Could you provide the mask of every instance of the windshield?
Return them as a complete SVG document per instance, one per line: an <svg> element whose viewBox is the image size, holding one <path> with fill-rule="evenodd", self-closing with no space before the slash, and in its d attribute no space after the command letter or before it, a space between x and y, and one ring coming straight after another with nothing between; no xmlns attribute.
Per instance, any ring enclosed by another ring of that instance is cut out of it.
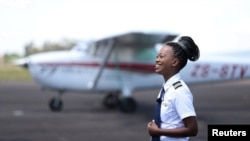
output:
<svg viewBox="0 0 250 141"><path fill-rule="evenodd" d="M86 42L80 42L76 44L71 50L71 51L75 51L86 52L88 50L89 44Z"/></svg>

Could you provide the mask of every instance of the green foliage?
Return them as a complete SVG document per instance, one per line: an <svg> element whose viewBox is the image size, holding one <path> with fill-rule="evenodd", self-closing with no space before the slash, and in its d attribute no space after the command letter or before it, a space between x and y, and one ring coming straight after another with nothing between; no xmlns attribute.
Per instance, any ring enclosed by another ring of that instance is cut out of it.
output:
<svg viewBox="0 0 250 141"><path fill-rule="evenodd" d="M36 45L32 42L27 43L25 46L25 52L24 56L13 53L11 54L4 54L2 63L7 64L11 63L15 60L21 58L25 56L29 56L29 55L42 52L46 52L60 50L68 50L75 46L77 41L73 40L63 39L65 40L63 40L59 42L50 42L48 41L44 42L42 46L38 46Z"/></svg>
<svg viewBox="0 0 250 141"><path fill-rule="evenodd" d="M17 59L21 58L21 56L17 54L4 54L3 59L3 63L6 64L13 63L11 62Z"/></svg>
<svg viewBox="0 0 250 141"><path fill-rule="evenodd" d="M59 42L55 42L45 41L42 46L38 46L36 45L32 42L27 43L25 46L25 56L29 56L29 55L42 52L46 52L58 50L68 50L75 46L76 45L76 41L72 40L65 39Z"/></svg>

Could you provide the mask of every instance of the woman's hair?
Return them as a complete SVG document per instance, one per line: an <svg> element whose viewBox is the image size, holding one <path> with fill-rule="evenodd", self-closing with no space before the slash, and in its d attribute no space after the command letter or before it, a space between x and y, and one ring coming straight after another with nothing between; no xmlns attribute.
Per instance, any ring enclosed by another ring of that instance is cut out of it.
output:
<svg viewBox="0 0 250 141"><path fill-rule="evenodd" d="M191 37L187 36L183 36L179 38L177 42L170 42L164 43L167 45L173 48L174 56L178 58L180 62L180 66L179 70L186 66L188 58L191 61L195 61L199 59L200 55L199 49L197 45L195 43Z"/></svg>

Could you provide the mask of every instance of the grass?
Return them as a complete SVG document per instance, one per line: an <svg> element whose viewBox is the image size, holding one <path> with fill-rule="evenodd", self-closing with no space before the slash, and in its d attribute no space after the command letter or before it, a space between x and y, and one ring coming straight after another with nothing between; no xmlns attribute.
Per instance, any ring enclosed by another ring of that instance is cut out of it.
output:
<svg viewBox="0 0 250 141"><path fill-rule="evenodd" d="M9 64L0 64L0 81L28 81L32 80L32 78L28 71L29 70L23 69L25 68L20 68L20 67Z"/></svg>

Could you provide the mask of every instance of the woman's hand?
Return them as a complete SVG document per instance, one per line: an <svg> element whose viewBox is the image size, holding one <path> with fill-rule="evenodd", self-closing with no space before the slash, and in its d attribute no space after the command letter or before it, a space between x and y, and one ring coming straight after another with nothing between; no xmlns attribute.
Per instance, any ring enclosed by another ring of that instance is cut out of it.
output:
<svg viewBox="0 0 250 141"><path fill-rule="evenodd" d="M159 135L158 132L159 128L153 119L152 121L147 124L147 128L148 134L150 134L152 136L158 136Z"/></svg>

